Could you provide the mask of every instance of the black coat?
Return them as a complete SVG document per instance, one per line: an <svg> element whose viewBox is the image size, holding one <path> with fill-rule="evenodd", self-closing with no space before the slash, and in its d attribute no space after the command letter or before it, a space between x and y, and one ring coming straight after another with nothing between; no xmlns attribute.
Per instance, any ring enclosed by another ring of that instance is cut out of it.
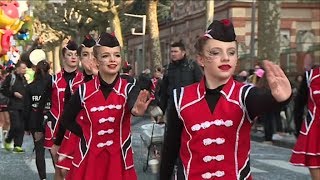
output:
<svg viewBox="0 0 320 180"><path fill-rule="evenodd" d="M4 81L2 86L4 95L5 95L10 98L10 102L8 106L8 109L11 110L23 110L24 106L24 100L27 81L25 77L15 73L15 80L12 86L11 87L11 82L12 74L9 74ZM23 97L24 98L18 98L14 96L14 92L16 92L20 93Z"/></svg>
<svg viewBox="0 0 320 180"><path fill-rule="evenodd" d="M42 94L43 94L44 90L47 85L49 80L51 80L49 75L48 77L44 78L38 79L27 85L26 89L25 102L24 117L26 124L26 130L34 132L41 132L45 129L43 129L44 122L44 118L37 118L37 114L39 102ZM50 108L50 101L49 98L45 106L44 111L49 112Z"/></svg>
<svg viewBox="0 0 320 180"><path fill-rule="evenodd" d="M171 62L166 68L163 79L160 86L160 103L159 105L161 109L162 109L164 113L167 107L167 106L172 107L173 105L173 90L177 88L183 87L200 81L203 76L202 70L200 69L199 65L195 61L184 58L184 59L175 62Z"/></svg>

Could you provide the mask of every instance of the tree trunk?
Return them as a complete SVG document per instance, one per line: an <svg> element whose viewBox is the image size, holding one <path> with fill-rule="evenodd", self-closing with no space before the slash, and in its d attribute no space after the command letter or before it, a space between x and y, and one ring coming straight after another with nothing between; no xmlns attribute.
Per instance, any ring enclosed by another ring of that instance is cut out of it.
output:
<svg viewBox="0 0 320 180"><path fill-rule="evenodd" d="M279 63L280 53L280 11L281 1L275 0L271 0L269 1L258 1L258 58L261 60L268 59L274 62Z"/></svg>
<svg viewBox="0 0 320 180"><path fill-rule="evenodd" d="M50 50L46 52L46 56L48 63L49 61L51 72L52 70L52 74L54 71L53 70L54 66L52 65L54 65L53 60L53 50Z"/></svg>
<svg viewBox="0 0 320 180"><path fill-rule="evenodd" d="M119 14L116 8L116 6L112 6L110 10L112 14L111 21L112 21L111 24L112 28L114 31L115 35L118 40L121 47L123 47L123 39L122 34L121 25L119 17Z"/></svg>
<svg viewBox="0 0 320 180"><path fill-rule="evenodd" d="M56 73L60 71L61 70L60 57L60 45L56 45L54 48L54 58L53 65L54 69L53 67L53 72Z"/></svg>
<svg viewBox="0 0 320 180"><path fill-rule="evenodd" d="M207 28L212 22L214 18L214 0L210 0L206 2L206 25L205 29L207 29Z"/></svg>
<svg viewBox="0 0 320 180"><path fill-rule="evenodd" d="M162 59L161 58L161 52L159 36L159 32L157 14L157 8L158 0L150 0L149 2L148 0L147 13L147 21L148 27L147 25L150 34L151 44L151 58L151 65L156 66L161 66Z"/></svg>

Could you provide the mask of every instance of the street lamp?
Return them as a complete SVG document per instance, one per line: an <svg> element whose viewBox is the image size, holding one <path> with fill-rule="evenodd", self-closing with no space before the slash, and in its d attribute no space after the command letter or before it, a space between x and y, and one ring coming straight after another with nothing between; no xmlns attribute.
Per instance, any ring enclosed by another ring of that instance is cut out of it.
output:
<svg viewBox="0 0 320 180"><path fill-rule="evenodd" d="M142 32L136 32L136 29L135 28L131 28L131 34L134 35L138 35L143 36L142 49L142 70L144 70L145 58L145 40L146 24L146 15L138 15L134 14L124 13L125 16L128 16L138 18L142 18Z"/></svg>

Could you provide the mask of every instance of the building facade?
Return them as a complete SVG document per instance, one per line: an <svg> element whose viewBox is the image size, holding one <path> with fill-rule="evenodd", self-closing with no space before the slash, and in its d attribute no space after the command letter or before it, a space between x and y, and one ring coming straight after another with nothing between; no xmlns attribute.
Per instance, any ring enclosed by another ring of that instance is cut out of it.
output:
<svg viewBox="0 0 320 180"><path fill-rule="evenodd" d="M281 4L281 10L280 14L281 20L280 30L281 38L281 52L280 62L283 69L288 73L303 72L303 61L304 57L307 53L311 54L318 64L320 61L320 2L314 1L301 3L300 1L286 1ZM198 37L204 34L206 26L206 1L197 1L173 0L171 8L171 17L169 21L159 23L160 37L162 56L162 64L164 65L170 62L170 44L180 40L185 43L187 49L187 53L190 58L195 58L195 54L194 45ZM252 14L252 6L253 4L251 0L215 0L214 19L223 19L227 18L233 21L239 45L239 69L250 69L256 62L250 56L250 49ZM140 67L141 63L143 38L136 36L127 36L126 39L128 47L127 52L127 59L134 65L136 73L142 72ZM153 65L150 56L150 45L148 39L148 33L145 37L145 58L144 67L148 67L152 69ZM255 28L254 34L255 42L255 55L257 55L257 44L259 41L257 37L258 24L255 20ZM257 11L255 14L257 19Z"/></svg>

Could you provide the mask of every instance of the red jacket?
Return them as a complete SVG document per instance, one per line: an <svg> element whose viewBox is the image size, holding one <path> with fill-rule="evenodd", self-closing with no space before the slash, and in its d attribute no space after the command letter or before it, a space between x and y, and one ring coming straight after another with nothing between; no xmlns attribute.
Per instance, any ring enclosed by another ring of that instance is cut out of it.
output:
<svg viewBox="0 0 320 180"><path fill-rule="evenodd" d="M64 98L65 90L68 84L67 83L63 77L64 70L51 77L53 78L52 79L52 86L51 103L51 107L50 112L54 119L53 118L54 128L50 127L51 131L53 132L52 137L46 137L46 140L50 139L56 136L56 135L58 128L59 123L58 122L59 119L62 114L64 107ZM83 81L83 75L81 72L77 72L76 75L69 84L71 92L72 93L76 90L77 90L79 86Z"/></svg>
<svg viewBox="0 0 320 180"><path fill-rule="evenodd" d="M320 68L315 68L310 71L311 72L306 72L307 83L309 88L308 105L307 103L308 113L308 117L303 121L300 133L304 135L307 135L309 132L314 121L315 120L319 119L320 115L320 108L319 110L320 104Z"/></svg>
<svg viewBox="0 0 320 180"><path fill-rule="evenodd" d="M231 78L221 91L222 94L212 114L205 99L205 83L203 78L201 82L182 88L180 93L174 93L176 107L178 114L182 120L184 125L181 136L180 156L185 169L186 178L191 180L214 179L218 177L225 180L243 179L244 177L251 179L249 159L250 147L250 133L251 125L243 102L246 98L241 96L244 84L236 82ZM248 87L247 91L251 90Z"/></svg>
<svg viewBox="0 0 320 180"><path fill-rule="evenodd" d="M131 125L130 127L131 114L127 104L127 92L130 88L130 84L125 79L119 78L107 99L105 99L100 89L99 77L95 77L94 79L84 84L79 90L80 97L85 115L76 122L81 126L83 133L83 137L76 149L74 154L73 165L77 167L72 174L72 178L93 179L99 178L104 179L136 179L133 161L133 154L131 144ZM105 171L101 173L99 169L93 169L94 164L98 166ZM102 174L103 177L95 177Z"/></svg>

